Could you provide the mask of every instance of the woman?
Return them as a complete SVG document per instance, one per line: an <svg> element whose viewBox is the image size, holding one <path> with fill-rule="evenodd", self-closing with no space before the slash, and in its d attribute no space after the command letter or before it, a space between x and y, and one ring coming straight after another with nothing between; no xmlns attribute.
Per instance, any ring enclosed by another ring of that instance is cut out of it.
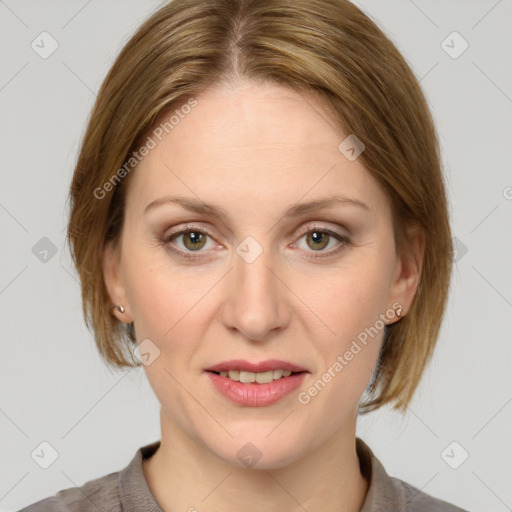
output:
<svg viewBox="0 0 512 512"><path fill-rule="evenodd" d="M71 207L68 237L81 282L85 319L92 329L102 358L114 367L142 366L161 405L161 440L140 448L126 469L60 492L23 510L32 512L83 509L145 511L245 510L444 511L462 510L388 475L369 447L356 434L356 416L389 404L405 412L434 349L446 301L452 261L451 238L435 128L418 82L394 45L358 8L344 0L173 0L148 19L125 46L102 85L81 148L70 191Z"/></svg>

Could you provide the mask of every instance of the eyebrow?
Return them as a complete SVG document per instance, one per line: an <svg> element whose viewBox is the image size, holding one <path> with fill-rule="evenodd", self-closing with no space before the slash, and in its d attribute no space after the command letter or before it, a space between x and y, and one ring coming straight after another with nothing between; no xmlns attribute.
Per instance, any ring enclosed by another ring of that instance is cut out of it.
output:
<svg viewBox="0 0 512 512"><path fill-rule="evenodd" d="M316 212L319 210L331 208L338 206L349 205L356 206L364 209L370 211L369 206L360 200L337 194L326 197L294 205L287 209L281 218L286 217L295 217ZM226 218L229 216L226 210L218 205L210 204L189 197L181 196L164 196L153 201L145 207L144 215L150 210L164 204L177 204L181 206L185 209L195 213L209 215L218 218Z"/></svg>

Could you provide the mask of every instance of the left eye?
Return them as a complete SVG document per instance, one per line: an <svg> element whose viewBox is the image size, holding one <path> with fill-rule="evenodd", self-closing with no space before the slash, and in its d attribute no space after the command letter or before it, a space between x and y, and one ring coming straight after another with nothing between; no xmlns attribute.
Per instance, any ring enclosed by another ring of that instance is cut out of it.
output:
<svg viewBox="0 0 512 512"><path fill-rule="evenodd" d="M301 236L300 240L306 239L304 240L308 248L316 252L318 251L322 251L331 243L329 242L338 241L338 243L343 241L343 237L335 233L328 230L320 229L312 229ZM337 244L333 245L336 246Z"/></svg>
<svg viewBox="0 0 512 512"><path fill-rule="evenodd" d="M305 235L306 243L308 246L314 250L321 250L326 248L332 238L330 235L324 232L317 231L313 231Z"/></svg>

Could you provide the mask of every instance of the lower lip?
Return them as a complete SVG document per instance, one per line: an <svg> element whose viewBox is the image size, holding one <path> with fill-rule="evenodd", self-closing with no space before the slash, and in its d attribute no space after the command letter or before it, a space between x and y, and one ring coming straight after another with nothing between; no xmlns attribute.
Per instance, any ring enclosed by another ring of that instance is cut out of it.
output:
<svg viewBox="0 0 512 512"><path fill-rule="evenodd" d="M266 384L250 383L241 383L209 371L207 372L213 384L221 394L233 402L239 405L253 407L258 407L273 404L292 392L300 386L304 379L306 372L293 374L288 377L283 377Z"/></svg>

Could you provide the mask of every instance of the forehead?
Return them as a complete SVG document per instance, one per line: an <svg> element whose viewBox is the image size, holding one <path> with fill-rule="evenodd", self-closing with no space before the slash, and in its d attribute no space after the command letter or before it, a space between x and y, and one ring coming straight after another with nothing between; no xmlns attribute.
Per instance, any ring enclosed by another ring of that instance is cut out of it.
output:
<svg viewBox="0 0 512 512"><path fill-rule="evenodd" d="M188 143L209 149L214 157L222 152L223 161L227 156L228 151L234 155L255 153L264 160L266 153L270 158L287 151L295 153L309 154L313 146L325 149L336 147L342 134L334 128L335 122L325 106L317 99L280 85L266 83L257 85L249 82L242 82L238 87L218 86L209 88L197 98L197 106L180 123L173 132Z"/></svg>
<svg viewBox="0 0 512 512"><path fill-rule="evenodd" d="M195 107L165 113L158 118L155 128L173 118L172 128L159 139L150 133L156 144L135 170L130 188L137 192L130 200L139 202L138 208L142 208L159 195L177 193L205 200L211 198L241 207L258 207L264 198L266 208L299 201L304 195L313 200L315 195L329 193L343 193L372 203L371 196L383 192L359 160L349 161L337 148L347 135L337 128L335 119L324 104L318 99L283 86L272 84L255 84L246 82L236 87L221 86L211 87L196 97Z"/></svg>

